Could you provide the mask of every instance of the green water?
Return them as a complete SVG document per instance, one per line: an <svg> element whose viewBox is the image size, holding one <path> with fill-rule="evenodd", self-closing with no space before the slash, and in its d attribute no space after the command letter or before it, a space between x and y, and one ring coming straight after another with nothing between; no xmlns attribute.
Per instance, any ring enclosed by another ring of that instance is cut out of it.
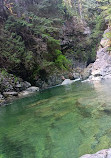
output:
<svg viewBox="0 0 111 158"><path fill-rule="evenodd" d="M34 95L27 98L20 99L15 101L11 104L5 107L0 107L0 158L78 158L82 155L88 153L94 153L102 149L111 147L111 82L106 82L93 84L77 82L71 85L56 87Z"/></svg>

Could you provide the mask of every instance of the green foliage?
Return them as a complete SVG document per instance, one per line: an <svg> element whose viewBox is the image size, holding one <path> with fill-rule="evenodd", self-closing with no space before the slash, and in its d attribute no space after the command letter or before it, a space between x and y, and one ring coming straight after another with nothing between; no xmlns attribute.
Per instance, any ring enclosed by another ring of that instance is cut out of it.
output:
<svg viewBox="0 0 111 158"><path fill-rule="evenodd" d="M3 76L7 76L8 73L7 72L4 68L3 70L2 68L1 73Z"/></svg>
<svg viewBox="0 0 111 158"><path fill-rule="evenodd" d="M102 14L106 20L107 22L108 20L110 27L111 25L111 4L110 0L98 0L101 4L100 9L102 9Z"/></svg>
<svg viewBox="0 0 111 158"><path fill-rule="evenodd" d="M48 44L48 49L50 53L53 53L55 51L53 50L60 49L60 41L53 38L54 37L49 37L47 42Z"/></svg>
<svg viewBox="0 0 111 158"><path fill-rule="evenodd" d="M10 16L6 22L5 27L5 29L10 31L13 32L17 32L22 29L27 28L27 29L31 27L33 25L29 23L26 21L27 20L15 18L14 16Z"/></svg>
<svg viewBox="0 0 111 158"><path fill-rule="evenodd" d="M98 15L95 20L94 22L95 24L95 28L94 26L93 31L91 37L92 38L98 40L98 36L100 41L101 35L103 34L104 26L104 22L105 24L104 20L101 15Z"/></svg>
<svg viewBox="0 0 111 158"><path fill-rule="evenodd" d="M25 51L25 46L23 41L22 41L20 36L19 36L15 33L11 33L9 37L8 35L8 39L6 35L6 39L3 40L1 44L2 50L1 55L2 57L7 59L10 64L18 64L22 61L20 60L23 56Z"/></svg>
<svg viewBox="0 0 111 158"><path fill-rule="evenodd" d="M66 69L67 67L68 61L65 56L61 54L62 55L59 55L55 61L55 63L58 67L62 69Z"/></svg>
<svg viewBox="0 0 111 158"><path fill-rule="evenodd" d="M60 60L55 52L56 49L60 50L60 41L57 39L59 35L60 27L62 23L62 20L58 18L59 17L53 19L49 18L43 17L38 16L32 12L28 12L28 21L22 16L21 18L17 18L13 16L9 17L5 24L5 30L8 34L3 37L4 38L1 44L2 45L1 54L2 58L5 58L8 62L6 64L10 66L4 66L10 71L15 71L13 72L18 74L16 75L27 74L27 70L29 71L28 74L31 74L31 70L32 71L36 72L36 75L39 75L39 71L43 69L51 70L50 69L55 66L56 67L61 68L62 66L58 64ZM47 50L42 50L43 45L47 45ZM56 59L57 60L59 61L57 63ZM38 41L40 42L42 43L38 43Z"/></svg>
<svg viewBox="0 0 111 158"><path fill-rule="evenodd" d="M18 80L18 77L14 76L14 83L16 84Z"/></svg>
<svg viewBox="0 0 111 158"><path fill-rule="evenodd" d="M59 68L63 69L67 69L68 67L69 62L66 58L62 53L60 50L55 50L55 53L57 57L55 61L55 63Z"/></svg>

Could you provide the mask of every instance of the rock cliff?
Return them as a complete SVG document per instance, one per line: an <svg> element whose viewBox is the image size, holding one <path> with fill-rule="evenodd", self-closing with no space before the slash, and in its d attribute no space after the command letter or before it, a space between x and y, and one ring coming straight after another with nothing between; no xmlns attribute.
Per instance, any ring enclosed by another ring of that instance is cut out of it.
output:
<svg viewBox="0 0 111 158"><path fill-rule="evenodd" d="M89 80L91 81L105 79L110 79L111 77L111 58L110 43L110 37L109 39L108 35L111 31L111 29L109 28L106 30L105 31L103 35L103 37L100 43L100 46L97 52L96 59L96 61L91 65L93 66L89 66L90 71L88 72L90 72L89 75L90 75ZM84 77L83 78L84 80Z"/></svg>
<svg viewBox="0 0 111 158"><path fill-rule="evenodd" d="M102 41L101 39L99 50L97 51L96 60L94 63L86 68L83 73L82 76L83 79L87 79L84 77L88 77L89 74L89 79L85 81L99 81L107 79L111 79L111 59L110 42L110 38L109 34L111 33L111 29L109 28L104 32L103 36ZM79 158L111 158L111 149L106 149L102 150L94 154L88 154L81 157Z"/></svg>

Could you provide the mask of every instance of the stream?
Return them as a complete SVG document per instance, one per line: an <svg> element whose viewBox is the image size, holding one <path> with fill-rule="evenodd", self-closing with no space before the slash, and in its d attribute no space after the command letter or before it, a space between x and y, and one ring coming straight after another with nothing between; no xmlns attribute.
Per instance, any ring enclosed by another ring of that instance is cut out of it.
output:
<svg viewBox="0 0 111 158"><path fill-rule="evenodd" d="M106 81L90 83L82 83L79 81L71 84L59 86L45 90L41 92L33 94L32 96L16 100L4 107L0 107L0 158L78 158L83 155L86 154L94 153L102 149L111 148L111 81L108 80Z"/></svg>

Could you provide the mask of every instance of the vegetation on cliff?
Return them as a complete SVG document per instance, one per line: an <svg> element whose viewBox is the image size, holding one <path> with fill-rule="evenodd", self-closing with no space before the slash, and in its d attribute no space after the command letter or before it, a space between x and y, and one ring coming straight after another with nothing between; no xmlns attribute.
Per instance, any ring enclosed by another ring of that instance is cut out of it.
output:
<svg viewBox="0 0 111 158"><path fill-rule="evenodd" d="M87 62L87 65L95 60L96 52L97 47L104 29L105 25L103 17L99 8L102 2L99 2L95 0L90 1L80 0L79 1L75 0L27 0L1 0L0 5L0 67L7 69L7 71L21 77L30 81L35 80L39 78L46 80L47 76L56 71L64 71L70 68L71 62L67 57L71 54L77 60Z"/></svg>

